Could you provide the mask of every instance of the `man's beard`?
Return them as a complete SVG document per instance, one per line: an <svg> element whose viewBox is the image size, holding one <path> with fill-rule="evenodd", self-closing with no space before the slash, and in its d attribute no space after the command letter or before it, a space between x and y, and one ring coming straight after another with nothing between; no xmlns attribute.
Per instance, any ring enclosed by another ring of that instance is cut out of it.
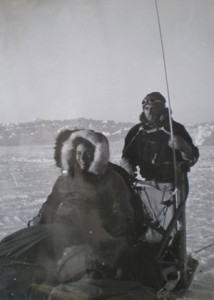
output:
<svg viewBox="0 0 214 300"><path fill-rule="evenodd" d="M159 118L156 116L148 116L150 117L145 117L147 124L151 127L155 127L158 123Z"/></svg>

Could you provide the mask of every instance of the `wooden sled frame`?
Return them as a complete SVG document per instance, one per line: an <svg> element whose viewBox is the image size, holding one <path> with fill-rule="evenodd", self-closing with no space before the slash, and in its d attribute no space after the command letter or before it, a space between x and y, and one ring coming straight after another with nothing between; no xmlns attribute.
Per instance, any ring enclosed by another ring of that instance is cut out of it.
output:
<svg viewBox="0 0 214 300"><path fill-rule="evenodd" d="M196 269L198 265L198 261L194 259L191 255L187 255L186 238L186 215L185 206L186 202L185 187L185 173L181 170L183 170L183 164L177 164L177 177L178 179L177 196L175 199L175 204L174 213L173 217L170 222L160 243L159 249L157 257L157 261L161 268L173 266L177 269L179 273L177 278L176 278L170 282L167 282L165 286L157 293L157 299L175 299L184 295L188 289L193 279ZM177 237L173 237L176 238L178 245L177 257L177 261L171 261L167 260L166 255L169 248L172 239L171 236L172 233L175 228Z"/></svg>

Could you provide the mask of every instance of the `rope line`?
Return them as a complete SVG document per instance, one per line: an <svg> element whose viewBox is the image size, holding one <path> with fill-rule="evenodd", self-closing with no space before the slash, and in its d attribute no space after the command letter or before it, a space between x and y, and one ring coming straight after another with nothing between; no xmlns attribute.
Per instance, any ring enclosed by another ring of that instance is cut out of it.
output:
<svg viewBox="0 0 214 300"><path fill-rule="evenodd" d="M208 245L204 247L203 247L200 249L196 251L194 251L195 254L201 252L202 250L206 250L206 249L211 247L214 246L214 243Z"/></svg>

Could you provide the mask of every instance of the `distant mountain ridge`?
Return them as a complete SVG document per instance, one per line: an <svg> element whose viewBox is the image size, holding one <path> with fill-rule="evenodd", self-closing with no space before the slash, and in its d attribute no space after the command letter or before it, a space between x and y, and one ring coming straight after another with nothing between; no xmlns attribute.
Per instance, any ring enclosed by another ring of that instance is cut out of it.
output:
<svg viewBox="0 0 214 300"><path fill-rule="evenodd" d="M57 120L52 121L48 120L36 119L35 121L23 123L0 123L0 146L7 146L30 145L53 145L56 137L59 132L64 129L75 129L79 128L90 129L101 132L107 136L110 141L118 140L119 139L123 139L128 131L134 124L130 122L117 122L109 120L105 121L101 120L96 120L81 118L76 118L78 119L64 120L63 121ZM199 123L187 125L185 126L192 137L196 145L214 145L214 122L208 122L206 123Z"/></svg>

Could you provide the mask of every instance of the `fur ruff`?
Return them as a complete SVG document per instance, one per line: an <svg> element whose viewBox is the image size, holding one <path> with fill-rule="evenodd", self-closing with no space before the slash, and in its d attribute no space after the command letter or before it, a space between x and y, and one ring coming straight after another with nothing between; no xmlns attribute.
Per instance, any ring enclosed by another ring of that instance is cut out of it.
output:
<svg viewBox="0 0 214 300"><path fill-rule="evenodd" d="M70 136L73 133L80 130L80 129L73 130L67 129L65 129L60 132L56 138L56 140L54 150L54 157L56 164L57 167L62 168L61 159L61 151L64 143Z"/></svg>
<svg viewBox="0 0 214 300"><path fill-rule="evenodd" d="M72 132L70 135L63 144L61 150L61 162L62 172L64 173L68 173L69 171L69 161L73 160L75 155L74 150L74 143L76 138L82 138L87 140L92 143L95 147L94 159L88 171L93 174L96 175L102 175L106 170L109 160L109 144L107 139L103 134L94 132L95 131L89 130L77 130L79 131Z"/></svg>

